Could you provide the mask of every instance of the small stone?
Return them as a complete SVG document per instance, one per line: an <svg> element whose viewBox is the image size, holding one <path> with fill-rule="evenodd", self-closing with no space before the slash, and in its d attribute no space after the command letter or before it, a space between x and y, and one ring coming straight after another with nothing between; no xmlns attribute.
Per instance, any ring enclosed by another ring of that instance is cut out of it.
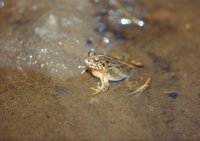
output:
<svg viewBox="0 0 200 141"><path fill-rule="evenodd" d="M93 39L94 38L91 37L87 38L86 42L89 46L90 45L93 43Z"/></svg>
<svg viewBox="0 0 200 141"><path fill-rule="evenodd" d="M178 93L176 92L172 92L168 94L169 97L173 99L176 99L178 95Z"/></svg>

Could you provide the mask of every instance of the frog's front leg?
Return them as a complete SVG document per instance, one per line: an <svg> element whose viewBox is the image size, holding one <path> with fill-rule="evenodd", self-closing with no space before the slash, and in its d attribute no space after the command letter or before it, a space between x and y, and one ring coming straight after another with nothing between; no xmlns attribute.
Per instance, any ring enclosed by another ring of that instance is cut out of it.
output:
<svg viewBox="0 0 200 141"><path fill-rule="evenodd" d="M86 66L79 65L78 67L79 69L83 69L81 72L81 74L85 73L87 70Z"/></svg>
<svg viewBox="0 0 200 141"><path fill-rule="evenodd" d="M95 91L96 92L92 94L95 95L101 92L106 92L109 88L110 86L109 81L105 75L103 75L100 79L101 83L101 87L98 82L98 87L96 88L90 88L90 89Z"/></svg>

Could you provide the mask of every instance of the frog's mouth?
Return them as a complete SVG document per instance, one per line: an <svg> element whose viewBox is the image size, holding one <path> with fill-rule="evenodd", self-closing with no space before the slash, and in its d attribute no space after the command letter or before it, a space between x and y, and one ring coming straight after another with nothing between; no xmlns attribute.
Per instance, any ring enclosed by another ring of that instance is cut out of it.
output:
<svg viewBox="0 0 200 141"><path fill-rule="evenodd" d="M93 64L94 64L93 61L92 61L87 58L85 59L84 60L85 65L89 68L93 68L94 67Z"/></svg>
<svg viewBox="0 0 200 141"><path fill-rule="evenodd" d="M92 69L99 70L99 69L98 65L94 63L93 59L87 58L83 60L85 61L84 62L86 66L88 69Z"/></svg>
<svg viewBox="0 0 200 141"><path fill-rule="evenodd" d="M90 65L90 63L88 59L86 59L88 58L84 59L84 62L87 67L91 66Z"/></svg>

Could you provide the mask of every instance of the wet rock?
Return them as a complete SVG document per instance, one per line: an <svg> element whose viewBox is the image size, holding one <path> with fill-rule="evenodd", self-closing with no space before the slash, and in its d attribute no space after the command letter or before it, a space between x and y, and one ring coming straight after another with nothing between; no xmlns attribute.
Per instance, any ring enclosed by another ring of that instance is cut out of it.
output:
<svg viewBox="0 0 200 141"><path fill-rule="evenodd" d="M47 1L27 1L23 0L19 2L14 1L8 1L5 7L1 9L0 18L1 21L0 26L0 36L3 42L0 45L0 56L1 60L0 61L1 67L10 67L17 68L20 70L28 69L32 69L55 77L72 77L80 74L81 69L78 69L78 65L82 64L82 58L84 58L89 50L89 46L85 46L85 37L92 37L95 39L96 35L92 28L95 22L94 18L89 14L93 9L89 2L83 2L78 0L72 1L58 1L54 3L50 3ZM84 10L84 12L80 12Z"/></svg>
<svg viewBox="0 0 200 141"><path fill-rule="evenodd" d="M89 45L93 44L94 41L92 37L88 37L86 41L86 44Z"/></svg>

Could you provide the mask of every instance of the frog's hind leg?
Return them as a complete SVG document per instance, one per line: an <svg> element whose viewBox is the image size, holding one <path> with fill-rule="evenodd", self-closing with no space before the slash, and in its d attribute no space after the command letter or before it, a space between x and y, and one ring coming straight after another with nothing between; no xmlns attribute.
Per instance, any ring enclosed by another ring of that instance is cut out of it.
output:
<svg viewBox="0 0 200 141"><path fill-rule="evenodd" d="M131 63L133 66L141 68L144 67L143 63L135 60L131 60Z"/></svg>
<svg viewBox="0 0 200 141"><path fill-rule="evenodd" d="M125 78L125 82L128 82L131 77L133 77L133 71L131 71L129 75Z"/></svg>
<svg viewBox="0 0 200 141"><path fill-rule="evenodd" d="M94 91L96 91L91 95L95 95L102 92L106 92L109 88L110 86L109 81L104 75L101 79L100 77L101 83L101 87L98 82L98 87L96 88L89 88Z"/></svg>
<svg viewBox="0 0 200 141"><path fill-rule="evenodd" d="M127 95L139 94L143 93L145 91L149 88L151 81L151 77L147 78L147 79L143 85L138 88L133 92Z"/></svg>
<svg viewBox="0 0 200 141"><path fill-rule="evenodd" d="M109 80L105 77L104 76L101 80L101 88L102 92L104 92L108 91L109 87L110 87Z"/></svg>
<svg viewBox="0 0 200 141"><path fill-rule="evenodd" d="M130 80L135 77L133 76L137 76L137 72L135 71L131 71L129 75L128 75L126 79L125 77L125 83L128 88L131 89L133 87L130 85L133 85L129 82L133 80Z"/></svg>

